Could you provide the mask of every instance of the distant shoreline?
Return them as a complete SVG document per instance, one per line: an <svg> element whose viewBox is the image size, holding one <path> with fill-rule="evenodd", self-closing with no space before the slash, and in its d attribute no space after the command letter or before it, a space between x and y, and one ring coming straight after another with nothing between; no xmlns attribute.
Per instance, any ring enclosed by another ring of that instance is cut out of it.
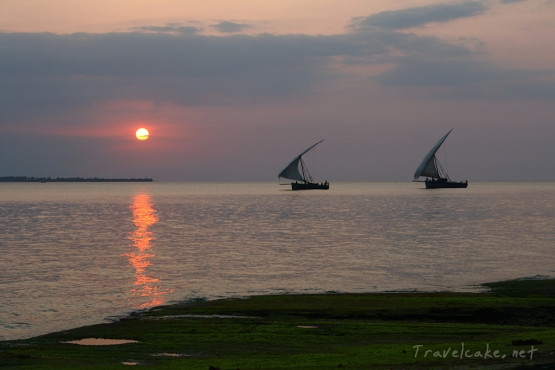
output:
<svg viewBox="0 0 555 370"><path fill-rule="evenodd" d="M153 178L100 178L96 177L92 178L74 177L58 177L54 178L48 177L39 177L17 176L5 176L0 178L0 182L37 182L41 183L52 182L153 182Z"/></svg>

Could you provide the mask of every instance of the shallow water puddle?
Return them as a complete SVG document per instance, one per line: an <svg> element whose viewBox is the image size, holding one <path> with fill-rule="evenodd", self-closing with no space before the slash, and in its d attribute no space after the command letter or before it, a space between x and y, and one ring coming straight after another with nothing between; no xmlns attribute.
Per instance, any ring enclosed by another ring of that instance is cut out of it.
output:
<svg viewBox="0 0 555 370"><path fill-rule="evenodd" d="M132 343L138 343L138 340L115 339L95 338L86 338L78 340L61 342L64 343L75 344L79 345L98 346L112 345L116 345Z"/></svg>
<svg viewBox="0 0 555 370"><path fill-rule="evenodd" d="M173 353L154 353L156 354L151 354L151 356L160 357L180 357L189 356L185 354Z"/></svg>
<svg viewBox="0 0 555 370"><path fill-rule="evenodd" d="M171 353L154 353L156 354L151 354L151 356L160 357L183 357L188 356L187 354ZM141 363L137 361L130 360L130 361L121 362L121 364L129 366L134 366L141 365Z"/></svg>

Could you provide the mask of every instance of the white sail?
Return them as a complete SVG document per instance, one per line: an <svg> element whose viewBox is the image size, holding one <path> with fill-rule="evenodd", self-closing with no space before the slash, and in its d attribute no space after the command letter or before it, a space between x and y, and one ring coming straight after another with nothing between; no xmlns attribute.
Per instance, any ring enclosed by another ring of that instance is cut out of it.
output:
<svg viewBox="0 0 555 370"><path fill-rule="evenodd" d="M289 164L279 173L278 178L286 178L291 180L307 182L312 181L308 172L304 167L302 160L302 156L319 144L325 140L320 140L320 141L312 145L308 148L302 152ZM299 164L301 164L301 171L299 171Z"/></svg>
<svg viewBox="0 0 555 370"><path fill-rule="evenodd" d="M439 171L436 161L435 153L436 153L452 130L451 129L442 137L426 155L420 164L417 168L415 172L413 181L417 181L419 177L424 176L422 177L441 178Z"/></svg>

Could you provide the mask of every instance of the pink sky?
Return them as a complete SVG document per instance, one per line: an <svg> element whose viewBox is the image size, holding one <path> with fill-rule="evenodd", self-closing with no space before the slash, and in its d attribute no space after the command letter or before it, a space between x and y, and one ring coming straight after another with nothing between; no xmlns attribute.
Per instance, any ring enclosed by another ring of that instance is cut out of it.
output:
<svg viewBox="0 0 555 370"><path fill-rule="evenodd" d="M89 32L96 33L126 31L138 26L151 25L163 26L169 23L178 23L205 27L204 32L210 33L209 25L225 20L240 23L256 24L258 31L274 33L332 34L342 32L345 25L352 17L386 10L402 8L403 1L392 5L386 0L367 1L307 0L302 1L286 0L276 2L262 1L240 1L213 0L202 2L191 0L84 0L78 1L56 0L3 0L1 6L0 23L4 30L14 32L46 32L60 33ZM412 1L416 5L430 3L425 1Z"/></svg>
<svg viewBox="0 0 555 370"><path fill-rule="evenodd" d="M549 0L433 1L241 1L97 0L93 1L33 0L4 0L0 2L0 81L2 88L0 117L0 175L52 176L151 177L161 181L275 181L280 170L300 151L322 138L327 139L317 152L317 177L334 181L409 181L421 158L444 133L455 128L445 145L450 176L471 181L506 180L555 180L555 103L555 50L551 46L555 28L555 1ZM143 125L152 132L147 142L134 140L135 130Z"/></svg>

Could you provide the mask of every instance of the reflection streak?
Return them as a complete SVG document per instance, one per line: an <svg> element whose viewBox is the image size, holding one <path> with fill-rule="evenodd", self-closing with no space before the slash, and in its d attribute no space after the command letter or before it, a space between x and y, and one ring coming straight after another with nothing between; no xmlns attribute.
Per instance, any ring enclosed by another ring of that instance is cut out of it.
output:
<svg viewBox="0 0 555 370"><path fill-rule="evenodd" d="M133 216L133 222L136 228L129 237L132 242L133 251L125 255L135 270L135 280L131 292L133 300L138 299L141 301L145 298L149 301L139 304L139 308L147 308L163 304L164 302L163 296L169 292L157 285L159 279L149 275L146 271L148 267L152 265L151 259L156 256L152 251L154 238L152 231L148 231L150 227L158 222L158 218L154 209L150 201L150 196L146 194L140 194L133 197L133 202L130 206Z"/></svg>

